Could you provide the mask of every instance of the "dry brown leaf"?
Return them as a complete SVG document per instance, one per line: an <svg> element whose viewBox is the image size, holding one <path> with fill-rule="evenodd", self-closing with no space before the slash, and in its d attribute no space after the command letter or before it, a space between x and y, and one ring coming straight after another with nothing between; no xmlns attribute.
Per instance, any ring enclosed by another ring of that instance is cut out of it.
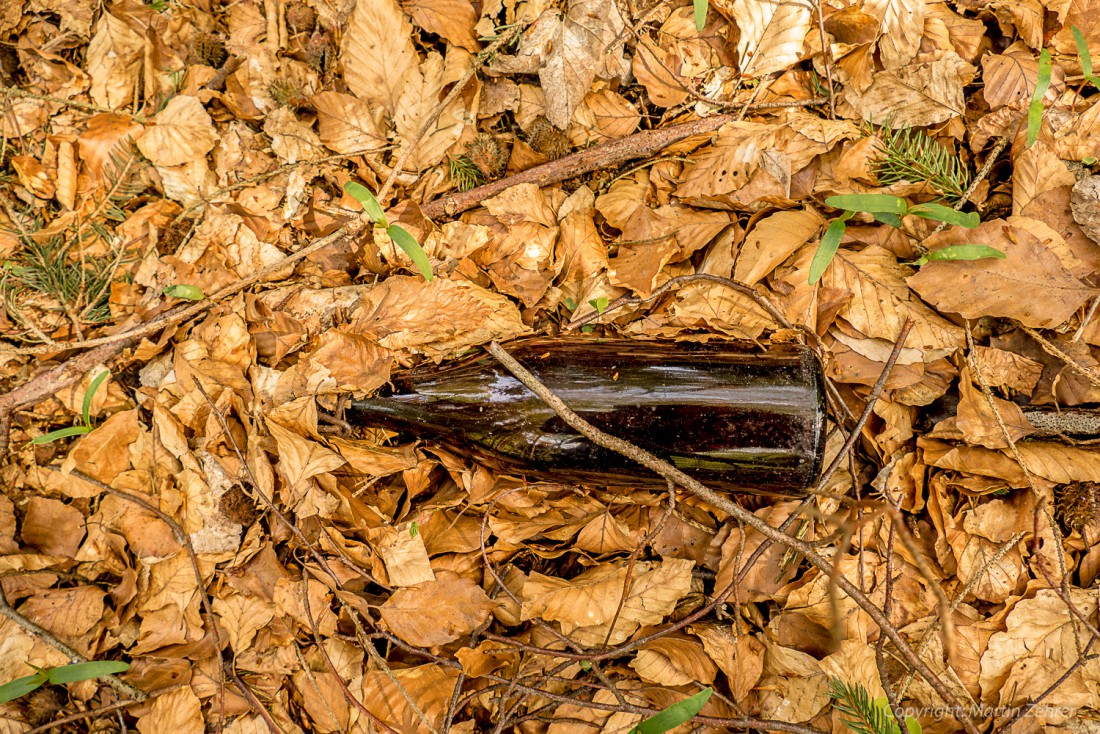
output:
<svg viewBox="0 0 1100 734"><path fill-rule="evenodd" d="M627 571L626 565L600 564L569 580L532 573L524 584L521 594L523 619L540 618L561 623L563 631L579 642L583 640L603 641L623 595L623 584ZM667 558L660 563L642 562L635 564L629 589L610 638L612 645L625 640L641 625L658 623L675 608L677 602L690 588L690 573L694 563L688 560Z"/></svg>
<svg viewBox="0 0 1100 734"><path fill-rule="evenodd" d="M25 507L25 515L22 522L21 537L24 543L46 554L73 558L84 537L84 518L82 513L76 508L58 501L41 497L31 497Z"/></svg>
<svg viewBox="0 0 1100 734"><path fill-rule="evenodd" d="M137 729L142 734L162 734L167 731L176 734L202 734L205 730L199 699L188 685L160 694L155 698L149 711L138 720Z"/></svg>
<svg viewBox="0 0 1100 734"><path fill-rule="evenodd" d="M142 56L145 46L145 39L125 21L104 11L96 23L94 32L87 49L87 64L91 81L90 95L96 104L112 109L123 108L132 98L142 69Z"/></svg>
<svg viewBox="0 0 1100 734"><path fill-rule="evenodd" d="M203 159L219 139L209 115L197 97L179 95L171 99L168 103L153 119L154 125L147 128L137 140L137 148L157 166L176 166Z"/></svg>
<svg viewBox="0 0 1100 734"><path fill-rule="evenodd" d="M994 414L986 396L971 382L969 369L963 369L960 378L960 400L957 412L957 427L969 443L996 449L1008 448L1010 442L1015 442L1034 432L1034 427L1026 420L1020 407L1014 403L989 395L1000 418Z"/></svg>
<svg viewBox="0 0 1100 734"><path fill-rule="evenodd" d="M756 0L733 0L729 7L728 12L741 31L737 49L740 62L740 72L747 77L758 77L784 70L801 60L804 40L811 27L812 9L808 4L795 0L769 0L763 3Z"/></svg>
<svg viewBox="0 0 1100 734"><path fill-rule="evenodd" d="M1015 44L1000 54L988 54L982 58L984 88L983 93L990 108L994 110L1003 106L1011 106L1020 108L1028 103L1034 91L1038 78L1038 60L1030 50ZM1056 64L1052 69L1048 98L1052 100L1057 97L1058 90L1064 87L1063 79L1064 75L1060 67Z"/></svg>
<svg viewBox="0 0 1100 734"><path fill-rule="evenodd" d="M976 69L955 54L949 54L935 60L907 65L888 72L876 72L872 85L860 94L850 89L846 93L846 100L861 118L879 121L889 119L893 127L919 127L942 123L965 112L964 86L972 80Z"/></svg>
<svg viewBox="0 0 1100 734"><path fill-rule="evenodd" d="M399 528L393 527L382 527L371 530L371 540L376 550L384 561L390 585L403 587L432 582L436 579L427 552L423 535L418 532L412 532L412 525L406 524Z"/></svg>
<svg viewBox="0 0 1100 734"><path fill-rule="evenodd" d="M379 613L392 632L406 642L419 647L430 647L445 644L466 636L487 619L494 604L480 587L468 578L449 571L439 571L434 580L421 583L415 586L398 589L379 608Z"/></svg>
<svg viewBox="0 0 1100 734"><path fill-rule="evenodd" d="M1045 142L1041 139L1029 148L1025 148L1014 155L1012 198L1013 214L1018 215L1022 214L1025 207L1041 195L1053 189L1065 186L1072 186L1076 180L1074 176Z"/></svg>
<svg viewBox="0 0 1100 734"><path fill-rule="evenodd" d="M688 97L687 82L675 71L680 65L680 59L673 51L664 49L647 37L643 36L638 45L632 63L632 71L639 83L645 87L648 96L652 103L661 107L672 107L680 104Z"/></svg>
<svg viewBox="0 0 1100 734"><path fill-rule="evenodd" d="M382 108L348 95L330 91L325 91L313 96L311 100L317 112L319 137L323 144L337 153L365 152L382 150L387 144L384 122L381 117Z"/></svg>
<svg viewBox="0 0 1100 734"><path fill-rule="evenodd" d="M481 48L475 33L475 25L478 19L474 5L464 0L413 0L405 6L415 24L427 31L442 37L451 43L461 47L475 54Z"/></svg>
<svg viewBox="0 0 1100 734"><path fill-rule="evenodd" d="M443 88L460 77L471 60L461 52L452 50L446 61L438 53L430 53L422 63L404 76L393 117L398 138L407 146L414 146L408 163L409 167L419 170L425 169L443 160L447 152L461 137L465 128L475 123L475 112L472 108L473 99L468 95L460 95L440 112L439 105L445 95ZM423 136L418 138L422 129L438 113L437 117Z"/></svg>
<svg viewBox="0 0 1100 734"><path fill-rule="evenodd" d="M415 667L401 668L390 671L372 670L363 675L361 701L376 716L400 732L419 732L424 730L424 725L413 708L413 704L426 716L431 726L437 730L441 727L458 676L460 671L434 664L428 664Z"/></svg>
<svg viewBox="0 0 1100 734"><path fill-rule="evenodd" d="M300 484L317 475L332 471L345 464L345 460L342 456L318 443L287 429L273 421L267 421L268 431L278 447L278 463L276 468L279 474L292 490L297 492Z"/></svg>
<svg viewBox="0 0 1100 734"><path fill-rule="evenodd" d="M93 431L83 436L75 445L62 465L62 471L66 473L76 469L107 484L111 484L119 474L130 468L129 446L138 440L140 430L136 411L126 411L112 416Z"/></svg>
<svg viewBox="0 0 1100 734"><path fill-rule="evenodd" d="M776 644L764 636L762 640L766 648L763 674L758 687L760 694L760 716L792 723L808 721L819 713L828 702L828 678L821 669L820 663L809 654Z"/></svg>
<svg viewBox="0 0 1100 734"><path fill-rule="evenodd" d="M715 664L707 655L701 643L689 637L665 636L645 643L638 651L630 665L643 680L659 685L668 686L687 685L693 683L712 684L718 670Z"/></svg>
<svg viewBox="0 0 1100 734"><path fill-rule="evenodd" d="M970 319L991 316L1014 318L1029 327L1046 328L1061 325L1095 293L1067 271L1059 259L1033 235L1008 225L1002 220L993 220L967 232L947 232L938 239L933 247L966 242L990 245L1005 253L1005 259L985 259L970 261L933 261L906 280L919 295L942 311L956 313Z"/></svg>
<svg viewBox="0 0 1100 734"><path fill-rule="evenodd" d="M1012 668L1024 661L1035 659L1049 659L1058 664L1062 671L1068 670L1077 660L1077 651L1086 639L1078 636L1084 633L1074 622L1073 617L1067 613L1066 604L1055 589L1039 589L1032 598L1019 600L1003 620L1004 631L999 631L990 637L986 651L982 656L980 682L983 701L997 703ZM1084 616L1095 614L1097 603L1095 596L1082 589L1070 588L1069 593L1074 607Z"/></svg>
<svg viewBox="0 0 1100 734"><path fill-rule="evenodd" d="M344 79L349 89L362 101L378 104L392 116L398 109L402 95L407 91L407 80L418 73L418 58L411 39L412 27L402 12L396 0L378 0L370 2L357 2L343 36L341 54L344 61Z"/></svg>
<svg viewBox="0 0 1100 734"><path fill-rule="evenodd" d="M821 279L821 286L853 294L851 299L837 313L865 336L895 342L906 318L912 318L915 324L905 344L914 348L926 350L951 350L963 346L963 330L944 319L913 297L904 279L910 269L899 264L891 253L877 246L870 246L859 252L840 250Z"/></svg>
<svg viewBox="0 0 1100 734"><path fill-rule="evenodd" d="M233 594L228 596L215 598L212 602L213 608L229 637L229 641L235 651L243 651L249 648L258 631L267 626L275 615L276 609L272 603L264 599L240 594Z"/></svg>
<svg viewBox="0 0 1100 734"><path fill-rule="evenodd" d="M480 345L494 339L504 341L530 332L524 324L514 303L505 297L463 280L448 280L437 277L430 284L417 277L393 275L366 293L354 316L351 331L366 335L388 349L416 349L440 358L463 348Z"/></svg>
<svg viewBox="0 0 1100 734"><path fill-rule="evenodd" d="M31 596L18 607L19 612L48 631L67 640L74 641L78 640L102 620L105 609L104 601L106 594L103 590L90 586L77 586L70 588L42 590Z"/></svg>
<svg viewBox="0 0 1100 734"><path fill-rule="evenodd" d="M730 193L744 186L759 166L763 152L779 145L779 134L781 129L778 125L750 122L734 122L723 126L718 133L713 144L693 157L692 163L686 166L677 193L681 197L715 196Z"/></svg>
<svg viewBox="0 0 1100 734"><path fill-rule="evenodd" d="M984 347L976 345L971 352L970 356L974 369L990 387L1007 387L1027 395L1032 395L1043 371L1042 364L1016 353L1000 349Z"/></svg>
<svg viewBox="0 0 1100 734"><path fill-rule="evenodd" d="M627 63L622 57L622 47L626 37L621 33L626 25L616 4L595 0L572 0L551 39L550 52L538 74L546 97L545 117L556 127L563 130L567 128L575 110L588 93L594 78L612 79L623 76Z"/></svg>
<svg viewBox="0 0 1100 734"><path fill-rule="evenodd" d="M755 285L803 245L816 235L824 223L824 219L813 208L804 210L781 211L760 220L746 236L738 255L733 275L734 279L747 285Z"/></svg>
<svg viewBox="0 0 1100 734"><path fill-rule="evenodd" d="M757 684L763 671L765 647L753 636L745 633L733 634L726 626L711 624L690 626L689 631L701 640L705 650L718 667L726 676L734 701L742 702Z"/></svg>
<svg viewBox="0 0 1100 734"><path fill-rule="evenodd" d="M887 70L893 69L907 65L917 53L924 30L925 4L922 0L870 0L863 4L862 11L876 18L881 22L881 33L877 45L883 66Z"/></svg>

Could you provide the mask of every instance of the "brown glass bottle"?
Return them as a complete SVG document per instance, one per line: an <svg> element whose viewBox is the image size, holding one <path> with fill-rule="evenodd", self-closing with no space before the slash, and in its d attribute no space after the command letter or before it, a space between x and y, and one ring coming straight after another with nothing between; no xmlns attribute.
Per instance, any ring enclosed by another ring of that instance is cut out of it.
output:
<svg viewBox="0 0 1100 734"><path fill-rule="evenodd" d="M789 345L756 352L728 344L700 344L599 339L535 339L504 345L507 350L582 417L603 430L641 446L713 487L765 494L798 495L811 485L821 470L826 420L822 370L811 350ZM351 404L348 417L354 424L385 427L437 442L508 472L551 481L604 485L664 485L660 478L625 457L595 445L564 423L556 414L488 354L438 368L418 369L394 376L392 392Z"/></svg>

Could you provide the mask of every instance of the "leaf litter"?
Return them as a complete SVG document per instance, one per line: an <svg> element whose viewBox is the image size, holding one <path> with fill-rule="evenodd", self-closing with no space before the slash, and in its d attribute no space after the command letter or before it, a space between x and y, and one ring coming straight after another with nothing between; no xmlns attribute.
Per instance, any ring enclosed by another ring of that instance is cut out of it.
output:
<svg viewBox="0 0 1100 734"><path fill-rule="evenodd" d="M1100 402L1097 93L1090 56L1100 50L1100 27L1087 3L995 3L852 0L821 4L740 0L670 3L251 0L224 6L121 0L100 6L15 0L0 9L0 370L4 492L0 492L0 684L86 660L130 663L121 675L47 686L0 706L5 731L24 731L72 715L61 731L422 731L623 732L665 721L676 730L844 731L862 702L878 717L888 699L925 731L1088 731L1100 715L1095 587L1100 569L1100 453L1067 415ZM385 386L394 371L528 334L578 330L640 338L805 341L822 355L833 393L832 459L871 396L870 420L809 505L739 498L756 517L814 543L836 568L832 577L690 494L522 482L413 437L341 425L340 405ZM638 157L637 136L710 117L721 124ZM834 208L870 193L901 197L897 215ZM482 182L496 189L459 208L456 194ZM836 587L841 576L868 596L872 610ZM981 217L977 229L945 225L966 219L936 204ZM912 669L897 640L917 650L926 668Z"/></svg>

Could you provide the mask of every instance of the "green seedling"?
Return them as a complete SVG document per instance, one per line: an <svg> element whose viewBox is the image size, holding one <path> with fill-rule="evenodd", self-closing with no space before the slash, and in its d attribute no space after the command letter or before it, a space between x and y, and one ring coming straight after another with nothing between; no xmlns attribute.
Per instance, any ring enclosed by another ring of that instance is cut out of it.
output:
<svg viewBox="0 0 1100 734"><path fill-rule="evenodd" d="M989 246L970 244L964 244L945 247L928 253L912 263L918 267L933 261L967 261L987 258L1002 259L1006 258L1005 253Z"/></svg>
<svg viewBox="0 0 1100 734"><path fill-rule="evenodd" d="M602 315L609 305L609 300L605 297L600 297L589 300L588 303L596 310L598 314Z"/></svg>
<svg viewBox="0 0 1100 734"><path fill-rule="evenodd" d="M385 230L390 239L402 249L411 259L426 281L431 282L434 277L429 259L422 247L410 233L398 224L388 225L383 208L374 195L365 187L358 183L349 181L345 183L344 190L359 202L368 216L376 226Z"/></svg>
<svg viewBox="0 0 1100 734"><path fill-rule="evenodd" d="M19 698L46 684L63 684L93 679L125 671L131 667L128 663L117 661L91 661L50 668L41 668L28 664L38 672L34 674L16 679L0 686L0 703L6 703Z"/></svg>
<svg viewBox="0 0 1100 734"><path fill-rule="evenodd" d="M697 32L701 32L705 25L709 6L709 0L693 0L694 21Z"/></svg>
<svg viewBox="0 0 1100 734"><path fill-rule="evenodd" d="M630 734L663 734L687 722L700 712L713 693L713 689L707 688L697 694L671 705L660 712L646 719L630 730Z"/></svg>
<svg viewBox="0 0 1100 734"><path fill-rule="evenodd" d="M1078 27L1074 25L1072 30L1078 54L1081 60L1082 69L1082 73L1084 77L1083 84L1091 84L1098 89L1100 89L1100 77L1093 76L1093 70L1090 52L1086 40Z"/></svg>
<svg viewBox="0 0 1100 734"><path fill-rule="evenodd" d="M110 374L109 370L104 370L93 379L84 395L82 405L82 424L62 429L56 430L34 438L29 444L34 445L44 445L65 438L90 433L94 428L91 422L90 415L91 403L95 393L103 382Z"/></svg>
<svg viewBox="0 0 1100 734"><path fill-rule="evenodd" d="M1040 54L1038 66L1038 77L1029 108L1027 119L1027 147L1031 147L1037 140L1041 127L1043 112L1043 101L1050 84L1052 69L1052 61L1049 51L1043 49Z"/></svg>
<svg viewBox="0 0 1100 734"><path fill-rule="evenodd" d="M978 213L964 213L938 203L910 205L900 197L883 194L854 194L833 196L826 200L826 205L843 210L842 214L830 223L810 265L808 282L812 285L818 282L835 256L846 229L846 222L857 212L870 213L877 221L896 227L901 227L901 216L910 215L968 228L975 228L981 223ZM989 254L975 255L975 251L968 251L952 259L974 259L994 256ZM973 256L969 257L962 256L968 253ZM993 248L985 249L997 252Z"/></svg>
<svg viewBox="0 0 1100 734"><path fill-rule="evenodd" d="M889 700L885 697L871 699L867 689L858 683L849 685L837 678L830 679L829 695L834 699L834 706L845 718L841 719L848 729L858 734L900 734L898 726L889 709ZM918 721L912 717L905 717L906 734L921 734L922 729Z"/></svg>

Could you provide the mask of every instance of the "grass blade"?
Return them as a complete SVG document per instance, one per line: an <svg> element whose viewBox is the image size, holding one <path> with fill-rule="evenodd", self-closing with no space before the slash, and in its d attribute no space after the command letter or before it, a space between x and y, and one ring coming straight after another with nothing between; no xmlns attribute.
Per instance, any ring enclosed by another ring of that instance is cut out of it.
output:
<svg viewBox="0 0 1100 734"><path fill-rule="evenodd" d="M1092 66L1091 57L1088 45L1082 33L1078 27L1074 25L1072 30L1078 54L1081 60L1082 70L1083 76L1088 80L1092 75Z"/></svg>
<svg viewBox="0 0 1100 734"><path fill-rule="evenodd" d="M344 184L344 190L359 202L367 214L374 223L384 227L388 226L384 211L381 205L370 190L360 184L352 181L349 181Z"/></svg>
<svg viewBox="0 0 1100 734"><path fill-rule="evenodd" d="M412 260L419 271L428 282L432 281L434 277L429 259L420 244L403 228L397 224L388 226L386 231L390 237Z"/></svg>
<svg viewBox="0 0 1100 734"><path fill-rule="evenodd" d="M975 212L964 213L943 205L934 203L927 203L914 206L909 210L910 214L920 217L968 228L977 228L980 224L980 216Z"/></svg>
<svg viewBox="0 0 1100 734"><path fill-rule="evenodd" d="M0 686L0 704L12 701L35 690L46 682L45 676L41 673L18 678Z"/></svg>
<svg viewBox="0 0 1100 734"><path fill-rule="evenodd" d="M903 215L907 213L908 208L904 200L899 197L885 194L852 194L832 196L826 199L826 205L851 212L864 212L873 214L880 213Z"/></svg>
<svg viewBox="0 0 1100 734"><path fill-rule="evenodd" d="M709 0L693 0L694 18L695 25L697 32L701 32L705 25L709 4Z"/></svg>
<svg viewBox="0 0 1100 734"><path fill-rule="evenodd" d="M103 382L110 374L110 370L104 370L93 379L84 395L82 405L82 416L85 427L91 430L90 411L92 400L96 392Z"/></svg>
<svg viewBox="0 0 1100 734"><path fill-rule="evenodd" d="M91 431L91 427L86 425L81 425L56 430L35 438L31 440L30 445L44 445L68 437L86 434Z"/></svg>
<svg viewBox="0 0 1100 734"><path fill-rule="evenodd" d="M809 282L812 286L818 282L836 254L846 229L846 220L851 217L851 212L845 212L845 214L831 222L817 249L809 269Z"/></svg>
<svg viewBox="0 0 1100 734"><path fill-rule="evenodd" d="M91 661L56 667L46 671L49 682L55 684L62 684L92 679L125 671L130 668L130 664L119 661Z"/></svg>
<svg viewBox="0 0 1100 734"><path fill-rule="evenodd" d="M688 698L673 704L660 712L644 720L631 730L631 734L663 734L684 723L700 712L713 693L712 689L708 688Z"/></svg>
<svg viewBox="0 0 1100 734"><path fill-rule="evenodd" d="M1043 100L1049 87L1052 70L1052 61L1049 51L1043 49L1040 53L1037 82L1028 111L1027 147L1031 147L1037 139L1040 132L1043 112Z"/></svg>

